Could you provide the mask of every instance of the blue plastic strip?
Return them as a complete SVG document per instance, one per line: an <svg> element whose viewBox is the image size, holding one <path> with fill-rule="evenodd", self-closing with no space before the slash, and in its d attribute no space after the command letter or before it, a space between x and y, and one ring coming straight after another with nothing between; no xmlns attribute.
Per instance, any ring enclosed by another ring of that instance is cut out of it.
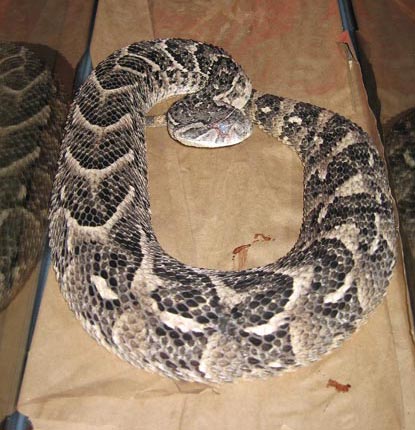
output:
<svg viewBox="0 0 415 430"><path fill-rule="evenodd" d="M358 60L359 62L359 53L358 44L356 36L356 32L358 29L357 24L353 10L352 4L350 0L338 0L338 6L343 28L344 31L348 31L350 36L351 41Z"/></svg>
<svg viewBox="0 0 415 430"><path fill-rule="evenodd" d="M97 10L98 4L98 0L95 0L92 13L91 20L86 48L81 58L76 67L73 88L74 95L79 89L82 84L87 78L93 69L90 53L90 47L92 39L94 28Z"/></svg>
<svg viewBox="0 0 415 430"><path fill-rule="evenodd" d="M28 430L32 428L33 428L27 416L24 415L18 412L16 412L11 415L7 417L7 418L4 422L4 427L3 425L2 430Z"/></svg>

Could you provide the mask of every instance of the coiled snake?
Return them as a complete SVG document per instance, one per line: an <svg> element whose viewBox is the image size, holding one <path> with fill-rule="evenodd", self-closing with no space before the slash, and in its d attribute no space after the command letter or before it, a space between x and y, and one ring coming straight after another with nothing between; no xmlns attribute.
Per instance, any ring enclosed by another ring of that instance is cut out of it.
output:
<svg viewBox="0 0 415 430"><path fill-rule="evenodd" d="M367 134L357 125L339 115L313 105L254 91L242 69L220 48L189 40L167 39L136 43L115 52L99 65L79 91L70 112L53 192L50 220L50 243L60 288L68 304L90 335L107 348L134 365L185 380L219 382L242 378L263 377L312 362L337 346L362 323L383 298L395 262L395 231L392 201L383 162ZM288 254L270 265L238 272L219 271L190 267L169 256L161 249L151 225L147 179L146 146L144 137L145 115L155 103L176 94L188 94L168 111L169 134L188 145L214 147L238 143L250 134L252 122L294 148L304 164L304 215L299 239Z"/></svg>

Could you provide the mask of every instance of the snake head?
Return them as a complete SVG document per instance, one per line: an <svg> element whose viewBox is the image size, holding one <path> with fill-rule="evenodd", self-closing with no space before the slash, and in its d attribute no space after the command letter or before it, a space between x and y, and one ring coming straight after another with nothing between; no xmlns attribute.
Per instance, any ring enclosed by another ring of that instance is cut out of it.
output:
<svg viewBox="0 0 415 430"><path fill-rule="evenodd" d="M234 145L241 142L251 135L252 131L252 124L249 118L240 110L227 104L218 104L214 101L199 101L193 97L189 96L171 105L167 115L167 122L168 130L172 138L187 146L214 148Z"/></svg>

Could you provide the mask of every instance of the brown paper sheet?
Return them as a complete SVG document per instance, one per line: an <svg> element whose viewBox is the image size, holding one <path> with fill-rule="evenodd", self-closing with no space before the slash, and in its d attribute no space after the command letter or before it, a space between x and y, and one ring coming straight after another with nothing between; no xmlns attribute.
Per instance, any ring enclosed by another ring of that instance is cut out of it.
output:
<svg viewBox="0 0 415 430"><path fill-rule="evenodd" d="M279 430L322 429L413 429L415 421L408 403L415 380L414 369L408 365L414 358L405 311L404 284L400 262L395 270L387 299L374 313L367 324L339 350L307 368L264 381L242 382L215 387L174 381L133 368L109 353L91 340L71 314L59 293L53 273L49 277L31 350L18 409L30 417L36 429L90 430L141 429L275 429ZM290 150L257 130L249 140L235 147L211 151L184 147L171 140L164 129L147 131L151 203L155 230L162 245L173 256L193 265L225 269L268 263L287 252L296 240L301 222L302 202L302 171L300 162ZM343 47L338 44L341 25L336 2L332 0L305 2L298 0L270 1L172 1L108 0L100 3L92 51L94 64L117 48L137 40L159 37L189 37L221 45L240 62L258 89L314 103L342 113L369 130L374 130L356 62L346 57ZM272 239L254 241L259 233Z"/></svg>

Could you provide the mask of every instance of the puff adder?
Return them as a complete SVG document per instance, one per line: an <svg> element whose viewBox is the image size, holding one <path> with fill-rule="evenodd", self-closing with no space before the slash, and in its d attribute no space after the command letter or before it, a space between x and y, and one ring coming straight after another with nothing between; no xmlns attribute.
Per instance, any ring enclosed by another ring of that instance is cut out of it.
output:
<svg viewBox="0 0 415 430"><path fill-rule="evenodd" d="M0 41L0 312L8 306L17 294L27 283L28 279L41 256L47 230L50 193L54 177L61 138L67 112L63 94L48 68L35 52L28 47L16 43Z"/></svg>
<svg viewBox="0 0 415 430"><path fill-rule="evenodd" d="M264 377L313 362L337 346L357 329L383 298L395 261L395 231L392 201L383 162L367 134L357 125L337 114L310 104L254 91L242 69L220 48L190 40L168 39L136 43L116 51L100 64L82 87L71 108L54 186L50 219L50 243L59 284L64 297L89 334L108 349L135 366L185 380L212 382L232 381L237 378ZM213 147L234 144L250 135L252 123L291 146L304 164L304 206L303 221L298 240L287 255L269 265L237 272L218 271L187 266L164 252L157 241L151 224L147 177L145 130L145 115L155 103L176 94L187 94L168 113L168 125L171 135L188 145Z"/></svg>

